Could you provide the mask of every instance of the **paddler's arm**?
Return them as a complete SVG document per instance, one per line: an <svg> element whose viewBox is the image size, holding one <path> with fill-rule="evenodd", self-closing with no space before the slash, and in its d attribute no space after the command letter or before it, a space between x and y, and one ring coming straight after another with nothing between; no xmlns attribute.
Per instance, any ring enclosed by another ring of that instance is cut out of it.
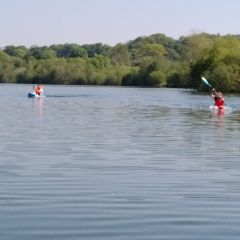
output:
<svg viewBox="0 0 240 240"><path fill-rule="evenodd" d="M222 98L217 91L213 88L212 89L211 95L213 98L216 97Z"/></svg>

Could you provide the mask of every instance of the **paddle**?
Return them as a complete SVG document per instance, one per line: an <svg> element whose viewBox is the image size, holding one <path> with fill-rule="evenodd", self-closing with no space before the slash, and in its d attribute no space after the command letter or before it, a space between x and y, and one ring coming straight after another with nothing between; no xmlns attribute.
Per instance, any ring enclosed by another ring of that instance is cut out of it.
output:
<svg viewBox="0 0 240 240"><path fill-rule="evenodd" d="M202 81L208 86L211 88L213 88L209 82L208 82L206 78L202 77L201 76Z"/></svg>
<svg viewBox="0 0 240 240"><path fill-rule="evenodd" d="M210 83L209 83L205 77L201 77L202 81L209 87L214 89ZM215 93L217 96L221 98L221 96L219 96L219 95L215 90Z"/></svg>
<svg viewBox="0 0 240 240"><path fill-rule="evenodd" d="M33 92L35 92L34 89L36 84L35 83L34 78L32 81L33 86L32 89L33 87Z"/></svg>

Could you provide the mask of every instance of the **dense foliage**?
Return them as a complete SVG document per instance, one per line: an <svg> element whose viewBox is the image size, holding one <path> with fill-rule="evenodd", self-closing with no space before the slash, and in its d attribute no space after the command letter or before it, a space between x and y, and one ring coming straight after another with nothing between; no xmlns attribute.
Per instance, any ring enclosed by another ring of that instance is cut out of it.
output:
<svg viewBox="0 0 240 240"><path fill-rule="evenodd" d="M100 43L80 45L76 44L63 44L39 47L35 46L28 48L21 46L7 46L0 50L0 83L18 83L65 84L83 84L108 85L173 87L194 88L202 90L207 89L201 81L201 76L205 76L214 86L220 90L235 92L240 92L240 37L235 35L228 35L224 36L202 33L185 37L175 40L162 34L154 34L150 36L140 37L125 44L118 44L115 46L111 46Z"/></svg>

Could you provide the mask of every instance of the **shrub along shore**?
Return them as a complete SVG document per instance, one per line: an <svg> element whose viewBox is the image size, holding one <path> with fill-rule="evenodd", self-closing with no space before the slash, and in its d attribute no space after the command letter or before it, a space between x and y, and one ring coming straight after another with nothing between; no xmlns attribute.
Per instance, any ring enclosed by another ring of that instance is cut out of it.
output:
<svg viewBox="0 0 240 240"><path fill-rule="evenodd" d="M139 37L124 44L120 43L114 46L110 46L102 43L78 45L80 44L59 44L47 46L34 46L27 48L23 46L6 46L0 49L0 83L28 83L51 84L105 85L159 87L193 88L199 90L208 90L201 81L201 76L204 76L218 89L225 92L240 92L240 35L226 35L222 36L205 33L195 34L188 36L183 36L176 40L159 33L148 36Z"/></svg>

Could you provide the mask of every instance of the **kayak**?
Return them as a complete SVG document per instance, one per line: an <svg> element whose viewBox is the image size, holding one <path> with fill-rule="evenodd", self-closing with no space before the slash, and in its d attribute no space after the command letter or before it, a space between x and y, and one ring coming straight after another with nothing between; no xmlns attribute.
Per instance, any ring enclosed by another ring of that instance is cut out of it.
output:
<svg viewBox="0 0 240 240"><path fill-rule="evenodd" d="M43 95L38 95L34 93L28 93L28 98L41 98L46 96Z"/></svg>

